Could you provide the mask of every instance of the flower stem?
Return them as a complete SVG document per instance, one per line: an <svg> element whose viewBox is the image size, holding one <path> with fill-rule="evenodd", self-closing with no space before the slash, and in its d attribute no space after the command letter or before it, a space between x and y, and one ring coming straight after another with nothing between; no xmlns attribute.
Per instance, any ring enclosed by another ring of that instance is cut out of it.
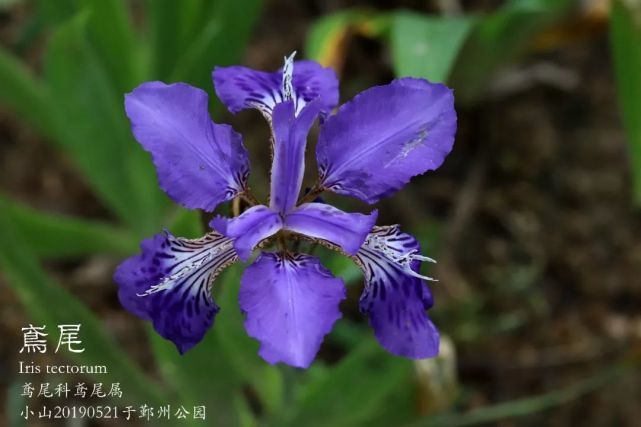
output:
<svg viewBox="0 0 641 427"><path fill-rule="evenodd" d="M322 194L325 190L322 186L321 188L317 182L312 188L312 189L299 200L298 205L302 205L302 204L311 202L315 199L316 199L318 195Z"/></svg>
<svg viewBox="0 0 641 427"><path fill-rule="evenodd" d="M240 214L240 205L241 197L237 197L232 200L232 216L235 217L239 216Z"/></svg>
<svg viewBox="0 0 641 427"><path fill-rule="evenodd" d="M247 203L250 207L258 205L260 203L257 199L253 194L249 188L247 188L237 196Z"/></svg>

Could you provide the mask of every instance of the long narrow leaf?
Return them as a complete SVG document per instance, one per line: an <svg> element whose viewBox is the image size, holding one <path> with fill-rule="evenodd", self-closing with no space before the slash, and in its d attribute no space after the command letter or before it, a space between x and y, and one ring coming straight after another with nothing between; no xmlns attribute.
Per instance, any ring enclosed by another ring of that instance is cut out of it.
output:
<svg viewBox="0 0 641 427"><path fill-rule="evenodd" d="M293 404L286 406L287 410L279 417L272 419L269 425L278 427L291 426L345 427L367 425L387 410L385 404L387 398L395 393L399 393L401 388L410 382L412 370L411 361L393 357L383 350L373 338L368 337L342 361L337 365L330 368L317 368L317 372L310 371L309 382L302 386Z"/></svg>
<svg viewBox="0 0 641 427"><path fill-rule="evenodd" d="M633 197L637 206L641 206L641 2L626 2L618 0L613 3L611 15L611 41L613 53L619 101L624 125L628 135L633 182Z"/></svg>
<svg viewBox="0 0 641 427"><path fill-rule="evenodd" d="M132 138L124 112L123 95L115 92L106 72L87 38L86 26L89 13L82 13L56 31L52 38L46 57L46 76L58 107L59 134L58 143L75 161L97 193L115 213L141 235L147 235L156 231L160 226L166 200L158 188L150 158Z"/></svg>
<svg viewBox="0 0 641 427"><path fill-rule="evenodd" d="M242 399L241 390L245 377L233 369L235 354L231 355L224 350L219 334L214 331L209 331L200 343L184 355L180 355L173 344L161 337L149 326L149 337L156 362L165 380L173 389L182 403L194 405L205 405L216 414L216 421L222 425L238 425L240 415L237 410L237 400ZM194 237L203 233L203 228L193 211L181 210L171 228L173 232L181 236ZM217 286L231 276L224 272L216 281ZM219 329L226 327L216 320L214 328Z"/></svg>
<svg viewBox="0 0 641 427"><path fill-rule="evenodd" d="M87 9L91 11L87 28L90 41L95 48L108 74L112 79L116 90L121 93L131 90L142 78L141 70L142 59L138 48L139 46L128 7L129 3L125 0L76 0L82 9Z"/></svg>
<svg viewBox="0 0 641 427"><path fill-rule="evenodd" d="M230 65L239 61L257 20L262 6L262 0L250 0L241 2L234 0L221 0L210 2L199 0L189 0L182 2L166 0L151 0L147 2L149 13L149 26L152 48L152 71L157 78L172 81L184 81L205 89L211 89L211 72L215 65Z"/></svg>
<svg viewBox="0 0 641 427"><path fill-rule="evenodd" d="M9 221L3 210L0 210L0 241L11 244L0 244L0 267L6 280L35 323L46 326L53 344L56 336L57 324L81 324L81 334L85 351L80 353L68 353L68 357L77 364L88 365L103 365L107 367L110 381L122 383L123 399L136 404L142 401L157 404L163 401L162 393L132 362L118 347L118 345L97 317L77 299L44 273L33 256L23 243L22 237L13 231L13 223ZM98 382L105 381L101 374L95 374L94 380Z"/></svg>
<svg viewBox="0 0 641 427"><path fill-rule="evenodd" d="M0 195L0 207L5 213L23 239L24 244L35 256L45 258L72 258L94 254L111 254L119 256L124 256L134 252L137 247L137 242L129 233L108 224L55 214L49 214L31 208Z"/></svg>
<svg viewBox="0 0 641 427"><path fill-rule="evenodd" d="M218 302L222 309L218 316L214 330L220 344L220 351L224 352L230 363L228 368L235 370L236 374L247 384L252 386L265 412L270 413L276 410L282 404L283 392L283 380L279 371L276 367L268 364L258 356L259 343L248 336L243 325L243 317L238 305L238 296L242 266L235 265L229 268L216 286L222 289L218 297Z"/></svg>
<svg viewBox="0 0 641 427"><path fill-rule="evenodd" d="M422 77L434 82L446 82L449 76L450 71L466 38L474 24L474 17L442 17L430 16L409 12L397 12L392 19L391 42L392 55L395 71L398 76L407 76Z"/></svg>
<svg viewBox="0 0 641 427"><path fill-rule="evenodd" d="M56 25L70 19L78 10L76 3L76 0L57 0L53 2L49 0L34 0L35 9L35 13L43 17L43 21L48 25Z"/></svg>
<svg viewBox="0 0 641 427"><path fill-rule="evenodd" d="M411 424L405 427L437 427L441 426L458 427L477 425L485 425L492 422L497 422L502 420L530 415L548 409L557 407L598 389L615 380L625 372L625 368L619 365L608 367L600 372L572 386L547 393L533 396L475 409L467 413L457 414L447 414L429 417Z"/></svg>
<svg viewBox="0 0 641 427"><path fill-rule="evenodd" d="M53 107L48 89L19 59L0 46L0 80L2 84L2 90L0 90L0 103L8 107L16 113L18 119L24 120L48 137L55 137L56 133Z"/></svg>
<svg viewBox="0 0 641 427"><path fill-rule="evenodd" d="M22 396L24 382L20 382L18 379L8 386L6 390L7 395L5 405L5 412L7 415L8 422L10 427L27 427L27 421L24 417L20 416L21 412L28 404L28 400L26 396Z"/></svg>
<svg viewBox="0 0 641 427"><path fill-rule="evenodd" d="M206 6L204 0L184 0L179 2L174 0L148 0L146 4L147 16L147 24L149 35L149 43L151 47L151 73L156 79L166 80L170 78L178 57L182 55L185 49L191 42L202 26L205 15Z"/></svg>
<svg viewBox="0 0 641 427"><path fill-rule="evenodd" d="M230 65L239 62L251 35L262 8L262 0L248 0L241 2L234 0L220 0L213 3L208 11L207 17L201 29L185 48L184 52L175 63L175 67L171 75L172 80L186 81L199 87L207 89L211 87L211 72L215 66Z"/></svg>
<svg viewBox="0 0 641 427"><path fill-rule="evenodd" d="M176 400L182 405L205 405L210 413L215 414L216 423L223 425L238 425L238 415L235 409L235 400L241 395L242 379L230 365L230 361L221 349L221 343L216 335L211 330L200 343L184 355L180 355L173 344L158 335L150 326L148 330L154 356L159 369L165 380L176 393Z"/></svg>

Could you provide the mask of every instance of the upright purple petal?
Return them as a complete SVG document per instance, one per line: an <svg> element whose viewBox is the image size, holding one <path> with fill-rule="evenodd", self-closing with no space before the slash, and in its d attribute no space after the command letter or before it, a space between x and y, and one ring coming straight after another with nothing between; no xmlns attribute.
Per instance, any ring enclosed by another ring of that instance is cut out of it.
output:
<svg viewBox="0 0 641 427"><path fill-rule="evenodd" d="M216 67L213 72L213 79L216 92L221 101L225 104L230 112L234 114L242 110L250 108L257 108L269 121L273 108L279 103L289 100L294 102L296 115L300 112L306 104L317 98L321 99L321 111L328 113L338 104L338 81L334 71L330 68L324 68L318 63L311 61L296 61L286 65L287 70L293 68L293 75L291 79L292 97L288 98L285 93L285 89L283 68L275 72L268 72L253 70L242 66Z"/></svg>
<svg viewBox="0 0 641 427"><path fill-rule="evenodd" d="M268 117L276 104L283 102L282 85L283 80L282 73L271 73L252 69L240 66L231 66L229 67L216 67L212 75L216 93L218 97L225 105L230 112L234 114L245 109L255 108Z"/></svg>
<svg viewBox="0 0 641 427"><path fill-rule="evenodd" d="M340 247L348 255L356 254L377 220L377 210L368 215L357 213L346 213L330 205L322 203L307 203L298 207L286 215L284 228L299 233L312 237L326 240Z"/></svg>
<svg viewBox="0 0 641 427"><path fill-rule="evenodd" d="M272 119L272 126L275 145L271 176L271 186L270 207L275 210L284 213L288 211L295 206L299 195L303 179L305 166L305 151L308 132L319 112L320 104L318 100L314 100L305 107L297 118L294 114L294 104L290 101L277 105L274 109Z"/></svg>
<svg viewBox="0 0 641 427"><path fill-rule="evenodd" d="M199 208L210 212L220 203L231 199L243 190L249 173L248 155L240 136L229 125L219 125L212 122L208 112L208 96L204 91L181 83L167 85L161 82L149 82L139 86L126 96L125 103L126 112L131 122L134 135L143 148L152 154L161 187L172 199L188 208Z"/></svg>
<svg viewBox="0 0 641 427"><path fill-rule="evenodd" d="M418 273L420 260L430 260L419 255L420 248L418 242L411 236L400 231L396 225L386 227L375 227L355 257L364 272L366 284L360 300L360 308L362 312L368 314L377 339L385 349L396 355L417 359L437 356L439 348L439 336L438 331L425 312L433 305L433 298L422 277Z"/></svg>
<svg viewBox="0 0 641 427"><path fill-rule="evenodd" d="M129 258L119 265L114 275L114 280L119 286L118 296L123 306L129 311L143 319L152 321L155 329L161 336L174 342L180 353L184 353L200 341L214 322L214 318L219 309L211 295L211 286L215 278L220 271L238 259L230 240L217 233L209 233L203 238L192 240L174 237L166 231L143 241L141 245L142 253Z"/></svg>
<svg viewBox="0 0 641 427"><path fill-rule="evenodd" d="M340 301L345 298L345 289L342 280L332 276L330 272L321 265L318 259L305 254L286 254L263 253L245 272L242 277L239 298L241 309L246 315L245 327L249 335L261 342L259 354L270 363L283 362L296 367L306 368L310 365L319 349L324 336L329 333L335 321L341 317L338 307Z"/></svg>
<svg viewBox="0 0 641 427"><path fill-rule="evenodd" d="M248 260L254 247L261 241L279 231L282 227L282 219L278 213L263 205L257 205L247 210L237 217L232 219L220 217L215 217L209 224L212 228L227 237L233 239L235 249L239 257L243 262Z"/></svg>
<svg viewBox="0 0 641 427"><path fill-rule="evenodd" d="M456 116L452 91L442 84L434 84L422 79L403 78L384 86L374 87L363 92L344 105L322 125L316 152L323 186L337 193L355 197L372 204L403 187L412 177L439 167L452 148L456 127Z"/></svg>
<svg viewBox="0 0 641 427"><path fill-rule="evenodd" d="M320 110L325 113L329 113L337 106L339 99L339 91L338 80L334 71L332 68L325 68L315 61L308 60L294 61L294 70L292 83L296 96L296 107L297 114L302 111L303 107L315 99L319 98L321 105Z"/></svg>

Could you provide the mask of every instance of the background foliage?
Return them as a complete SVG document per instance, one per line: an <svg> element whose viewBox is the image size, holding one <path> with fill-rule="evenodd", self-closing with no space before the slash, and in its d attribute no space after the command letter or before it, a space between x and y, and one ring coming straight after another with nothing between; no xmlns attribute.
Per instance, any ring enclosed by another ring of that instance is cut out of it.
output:
<svg viewBox="0 0 641 427"><path fill-rule="evenodd" d="M214 66L241 63L252 57L256 63L276 64L293 48L301 49L304 56L335 68L342 77L343 97L387 77L409 75L447 83L455 89L463 132L457 144L483 144L482 135L465 135L495 94L511 80L505 70L532 57L564 47L587 27L594 33L593 20L609 20L609 38L622 125L627 133L630 212L641 203L641 3L633 1L594 2L588 11L577 2L544 0L478 1L468 6L456 1L388 2L378 8L364 3L325 9L312 1L300 23L290 22L292 34L305 36L270 49L271 59L245 53L262 35L273 33L279 11L293 9L285 2L220 0L148 1L103 0L0 1L3 16L18 18L0 44L0 101L3 113L50 151L61 154L89 194L97 212L75 216L61 209L37 209L8 190L0 189L0 268L11 298L18 300L25 319L42 324L81 323L90 341L73 363L109 365L112 376L122 382L130 404L169 402L207 405L211 419L224 426L464 426L512 420L527 426L527 417L555 407L578 405L578 399L619 379L622 373L638 372L638 342L618 341L616 353L569 384L556 384L547 389L479 398L478 385L457 374L457 348L468 352L489 337L532 330L535 320L545 316L548 302L536 285L545 279L537 263L514 262L493 288L481 289L447 273L439 285L451 289L435 308L437 322L446 337L440 358L415 362L393 357L379 348L363 320L350 314L338 324L313 367L307 371L265 364L257 355L258 344L245 335L237 303L240 268L231 268L216 282L216 302L224 308L204 341L185 356L179 356L172 345L129 316L126 324L139 324L133 332L112 327L101 304L82 299L68 284L65 266L104 261L102 294L114 299L115 287L108 282L115 262L137 251L139 241L164 227L189 238L203 232L204 219L171 203L159 189L151 161L132 137L123 109L123 94L146 80L184 81L207 90L214 99L210 73ZM450 212L422 211L408 193L400 198L400 209L387 214L392 222L404 221L449 273L452 232L465 209L465 200L491 161L491 153L460 179L461 203ZM351 301L356 298L362 277L353 265L323 252L324 261L350 285ZM16 397L21 378L9 375L4 414L13 426L24 422L16 415L25 402ZM265 130L252 130L247 136L251 148L260 149ZM516 309L495 308L495 300L507 297L522 302ZM263 176L251 176L259 194L267 191ZM225 112L215 100L210 107L217 122ZM260 120L242 113L235 124ZM268 168L264 156L256 160L258 170ZM516 158L516 168L528 170L527 161ZM350 53L365 55L360 68ZM384 70L362 72L374 62ZM125 333L136 334L134 341L123 342ZM3 361L16 360L12 347ZM639 244L631 258L639 260ZM610 419L622 420L616 410Z"/></svg>

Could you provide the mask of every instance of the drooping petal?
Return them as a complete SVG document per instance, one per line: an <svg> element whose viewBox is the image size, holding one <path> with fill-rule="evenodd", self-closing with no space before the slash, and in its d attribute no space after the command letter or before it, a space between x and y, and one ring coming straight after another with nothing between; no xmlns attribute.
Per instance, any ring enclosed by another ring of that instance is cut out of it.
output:
<svg viewBox="0 0 641 427"><path fill-rule="evenodd" d="M114 275L114 280L119 286L118 295L122 305L132 313L146 320L151 320L156 331L162 336L175 344L180 353L184 353L200 341L206 332L213 324L215 316L219 309L211 295L211 286L216 276L226 267L237 260L231 240L215 232L209 233L202 238L193 240L175 237L166 231L144 240L141 245L142 253L129 258L119 265Z"/></svg>
<svg viewBox="0 0 641 427"><path fill-rule="evenodd" d="M237 217L231 219L222 217L217 217L213 218L209 225L215 230L227 237L233 239L234 247L240 259L244 261L248 260L254 247L261 241L279 231L282 227L282 219L278 213L263 205L257 205L247 210Z"/></svg>
<svg viewBox="0 0 641 427"><path fill-rule="evenodd" d="M261 342L259 354L270 363L283 362L293 366L305 368L310 365L319 349L324 336L329 333L335 321L341 317L338 307L340 301L345 298L345 289L342 280L332 276L330 272L321 265L318 259L305 254L291 254L283 255L271 253L263 253L242 275L239 297L240 307L246 315L245 327L249 335Z"/></svg>
<svg viewBox="0 0 641 427"><path fill-rule="evenodd" d="M397 226L374 227L374 229L354 258L363 270L365 277L365 289L360 300L360 308L362 312L368 314L377 339L385 349L396 355L412 358L424 358L437 356L439 348L439 336L438 331L425 312L433 305L433 298L424 280L429 278L420 276L418 272L420 261L432 260L419 254L420 248L418 242L408 234L401 232Z"/></svg>
<svg viewBox="0 0 641 427"><path fill-rule="evenodd" d="M403 187L412 177L439 167L452 148L456 127L456 116L452 91L442 84L433 84L423 79L403 78L384 86L374 87L363 92L344 105L322 125L316 150L322 184L326 188L340 194L352 196L372 204Z"/></svg>
<svg viewBox="0 0 641 427"><path fill-rule="evenodd" d="M321 106L317 99L308 104L298 116L294 116L294 104L290 101L279 104L273 109L272 126L275 145L271 176L271 186L270 207L275 210L284 213L288 211L295 206L299 195L304 175L305 163L305 151L308 133L319 112Z"/></svg>
<svg viewBox="0 0 641 427"><path fill-rule="evenodd" d="M139 86L125 97L126 112L131 122L134 135L143 148L152 154L161 187L172 199L188 208L199 208L210 212L220 203L231 199L243 190L249 173L248 154L242 143L241 136L229 126L216 124L211 121L208 111L208 96L204 91L182 83L168 85L161 82L148 82Z"/></svg>
<svg viewBox="0 0 641 427"><path fill-rule="evenodd" d="M312 237L326 240L340 247L348 255L355 255L376 223L377 215L376 209L368 215L357 213L347 213L327 204L321 203L308 203L300 206L286 215L284 228L299 233Z"/></svg>
<svg viewBox="0 0 641 427"><path fill-rule="evenodd" d="M253 70L242 66L216 67L213 72L213 79L216 92L219 98L227 107L230 112L234 114L242 110L250 108L256 108L270 121L273 108L279 103L289 100L294 102L296 115L300 112L307 103L317 98L321 99L321 111L328 113L338 104L338 81L334 71L330 68L324 68L319 64L313 61L293 61L293 55L288 58L284 67L276 72L268 72ZM291 98L285 93L289 91L286 83L291 80Z"/></svg>

